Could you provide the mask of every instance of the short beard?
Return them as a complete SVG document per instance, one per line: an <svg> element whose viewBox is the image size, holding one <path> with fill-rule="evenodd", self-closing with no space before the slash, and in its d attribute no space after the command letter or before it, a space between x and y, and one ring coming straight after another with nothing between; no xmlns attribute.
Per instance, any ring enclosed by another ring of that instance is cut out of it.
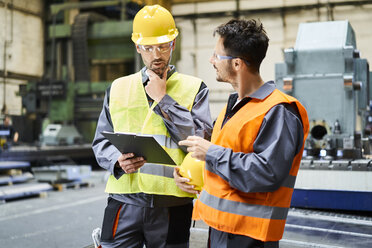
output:
<svg viewBox="0 0 372 248"><path fill-rule="evenodd" d="M226 70L227 74L224 76L227 76L231 78L231 77L235 77L236 73L233 69L232 62L231 60L229 64L228 62L228 68L226 68ZM220 82L228 82L227 78L222 78L222 77L218 75L218 74L217 72L216 80ZM214 66L214 67L216 70L218 69Z"/></svg>
<svg viewBox="0 0 372 248"><path fill-rule="evenodd" d="M151 68L152 63L155 62L161 62L159 61L163 62L163 60L155 60L151 62L150 67L149 69L153 71L155 73L162 79L164 73L168 68L169 64L169 60L165 63L165 67L161 68L159 68L155 69Z"/></svg>
<svg viewBox="0 0 372 248"><path fill-rule="evenodd" d="M151 70L155 73L162 79L165 69L166 71L166 66L165 68L161 68L157 69L153 70L155 69L149 69Z"/></svg>

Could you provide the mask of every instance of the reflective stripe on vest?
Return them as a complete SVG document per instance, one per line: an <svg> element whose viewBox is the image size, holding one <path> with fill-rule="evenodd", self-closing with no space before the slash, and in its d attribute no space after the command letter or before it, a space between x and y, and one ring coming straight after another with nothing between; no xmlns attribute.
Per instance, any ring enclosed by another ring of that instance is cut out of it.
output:
<svg viewBox="0 0 372 248"><path fill-rule="evenodd" d="M162 118L153 111L158 102L153 102L150 109L145 91L143 86L141 72L115 80L111 86L109 104L110 113L115 132L126 132L148 134L153 135L157 141L167 152L174 161L178 164L182 162L185 155L176 142L172 140ZM135 173L125 174L117 180L111 175L106 186L106 192L111 193L135 193L142 192L150 194L172 195L182 197L194 197L194 195L189 194L181 190L174 184L173 173L174 166L170 165L153 164L147 163ZM196 95L201 87L201 80L197 78L175 72L171 76L167 81L167 94L174 99L177 103L191 111Z"/></svg>
<svg viewBox="0 0 372 248"><path fill-rule="evenodd" d="M173 178L173 173L174 167L172 166L167 166L160 164L147 163L138 170L138 171L132 173L138 173L140 170L140 173L146 174L153 175L161 176L169 178Z"/></svg>
<svg viewBox="0 0 372 248"><path fill-rule="evenodd" d="M248 193L242 192L230 186L228 182L216 174L214 170L210 165L206 164L204 172L204 187L199 199L195 203L193 217L195 220L200 218L208 225L218 230L230 233L248 236L263 241L276 241L280 240L283 234L287 215L295 182L301 159L304 145L309 129L307 114L303 106L294 98L285 94L278 90L274 90L268 97L262 100L257 99L253 99L240 109L221 129L221 125L226 111L226 107L220 114L215 124L212 136L212 143L230 148L235 152L252 153L254 141L258 134L264 117L269 110L274 106L281 103L296 103L303 125L304 138L302 147L299 153L294 157L291 169L286 179L282 183L280 188L273 192L262 192Z"/></svg>
<svg viewBox="0 0 372 248"><path fill-rule="evenodd" d="M143 167L140 168L140 173L155 175L162 176L169 178L173 178L173 173L174 167L172 166L167 166L159 164L146 163Z"/></svg>
<svg viewBox="0 0 372 248"><path fill-rule="evenodd" d="M286 219L287 213L287 208L274 207L261 205L257 205L241 202L235 202L216 197L203 190L199 199L203 203L211 207L227 213L246 216L269 219L275 219L282 220Z"/></svg>

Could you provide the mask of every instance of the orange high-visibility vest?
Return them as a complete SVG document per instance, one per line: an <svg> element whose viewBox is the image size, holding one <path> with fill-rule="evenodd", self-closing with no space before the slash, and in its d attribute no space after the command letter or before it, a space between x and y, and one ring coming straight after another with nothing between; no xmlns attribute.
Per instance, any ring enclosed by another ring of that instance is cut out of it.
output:
<svg viewBox="0 0 372 248"><path fill-rule="evenodd" d="M216 174L214 174L206 162L204 172L204 186L200 196L195 204L193 218L196 219L201 219L207 224L215 229L225 232L248 236L255 239L265 241L277 241L281 239L283 234L287 215L289 209L294 186L301 159L305 141L308 133L309 127L307 114L305 108L294 98L276 89L269 96L262 100L257 99L253 99L244 106L221 128L224 117L226 111L226 107L220 114L215 124L212 136L212 143L218 145L231 149L235 152L251 153L254 152L253 145L261 126L264 117L269 110L274 106L281 103L296 103L302 120L304 137L302 147L300 151L294 158L290 172L288 176L279 189L273 192L258 192L246 193L231 187L229 183Z"/></svg>

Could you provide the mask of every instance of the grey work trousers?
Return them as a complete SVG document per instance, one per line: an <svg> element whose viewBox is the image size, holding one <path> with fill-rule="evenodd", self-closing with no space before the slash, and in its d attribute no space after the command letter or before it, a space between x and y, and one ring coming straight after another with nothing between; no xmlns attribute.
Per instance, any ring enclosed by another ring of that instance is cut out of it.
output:
<svg viewBox="0 0 372 248"><path fill-rule="evenodd" d="M183 206L169 207L153 207L155 208L137 206L120 202L110 198L108 204L105 210L104 219L102 228L101 243L102 248L141 248L145 246L148 248L188 248L190 231L192 208L192 203Z"/></svg>
<svg viewBox="0 0 372 248"><path fill-rule="evenodd" d="M277 248L279 247L279 243L278 241L272 242L265 242L251 238L247 236L233 234L225 232L220 231L210 227L209 230L209 234L208 247L211 248Z"/></svg>

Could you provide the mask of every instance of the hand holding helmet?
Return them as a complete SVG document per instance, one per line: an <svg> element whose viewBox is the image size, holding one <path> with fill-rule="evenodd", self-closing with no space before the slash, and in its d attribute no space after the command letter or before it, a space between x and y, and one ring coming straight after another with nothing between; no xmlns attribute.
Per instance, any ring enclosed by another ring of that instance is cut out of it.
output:
<svg viewBox="0 0 372 248"><path fill-rule="evenodd" d="M178 171L181 176L185 178L189 179L188 184L193 185L194 185L194 190L201 191L201 189L203 185L203 171L205 162L197 159L193 158L191 153L188 153L180 166Z"/></svg>

